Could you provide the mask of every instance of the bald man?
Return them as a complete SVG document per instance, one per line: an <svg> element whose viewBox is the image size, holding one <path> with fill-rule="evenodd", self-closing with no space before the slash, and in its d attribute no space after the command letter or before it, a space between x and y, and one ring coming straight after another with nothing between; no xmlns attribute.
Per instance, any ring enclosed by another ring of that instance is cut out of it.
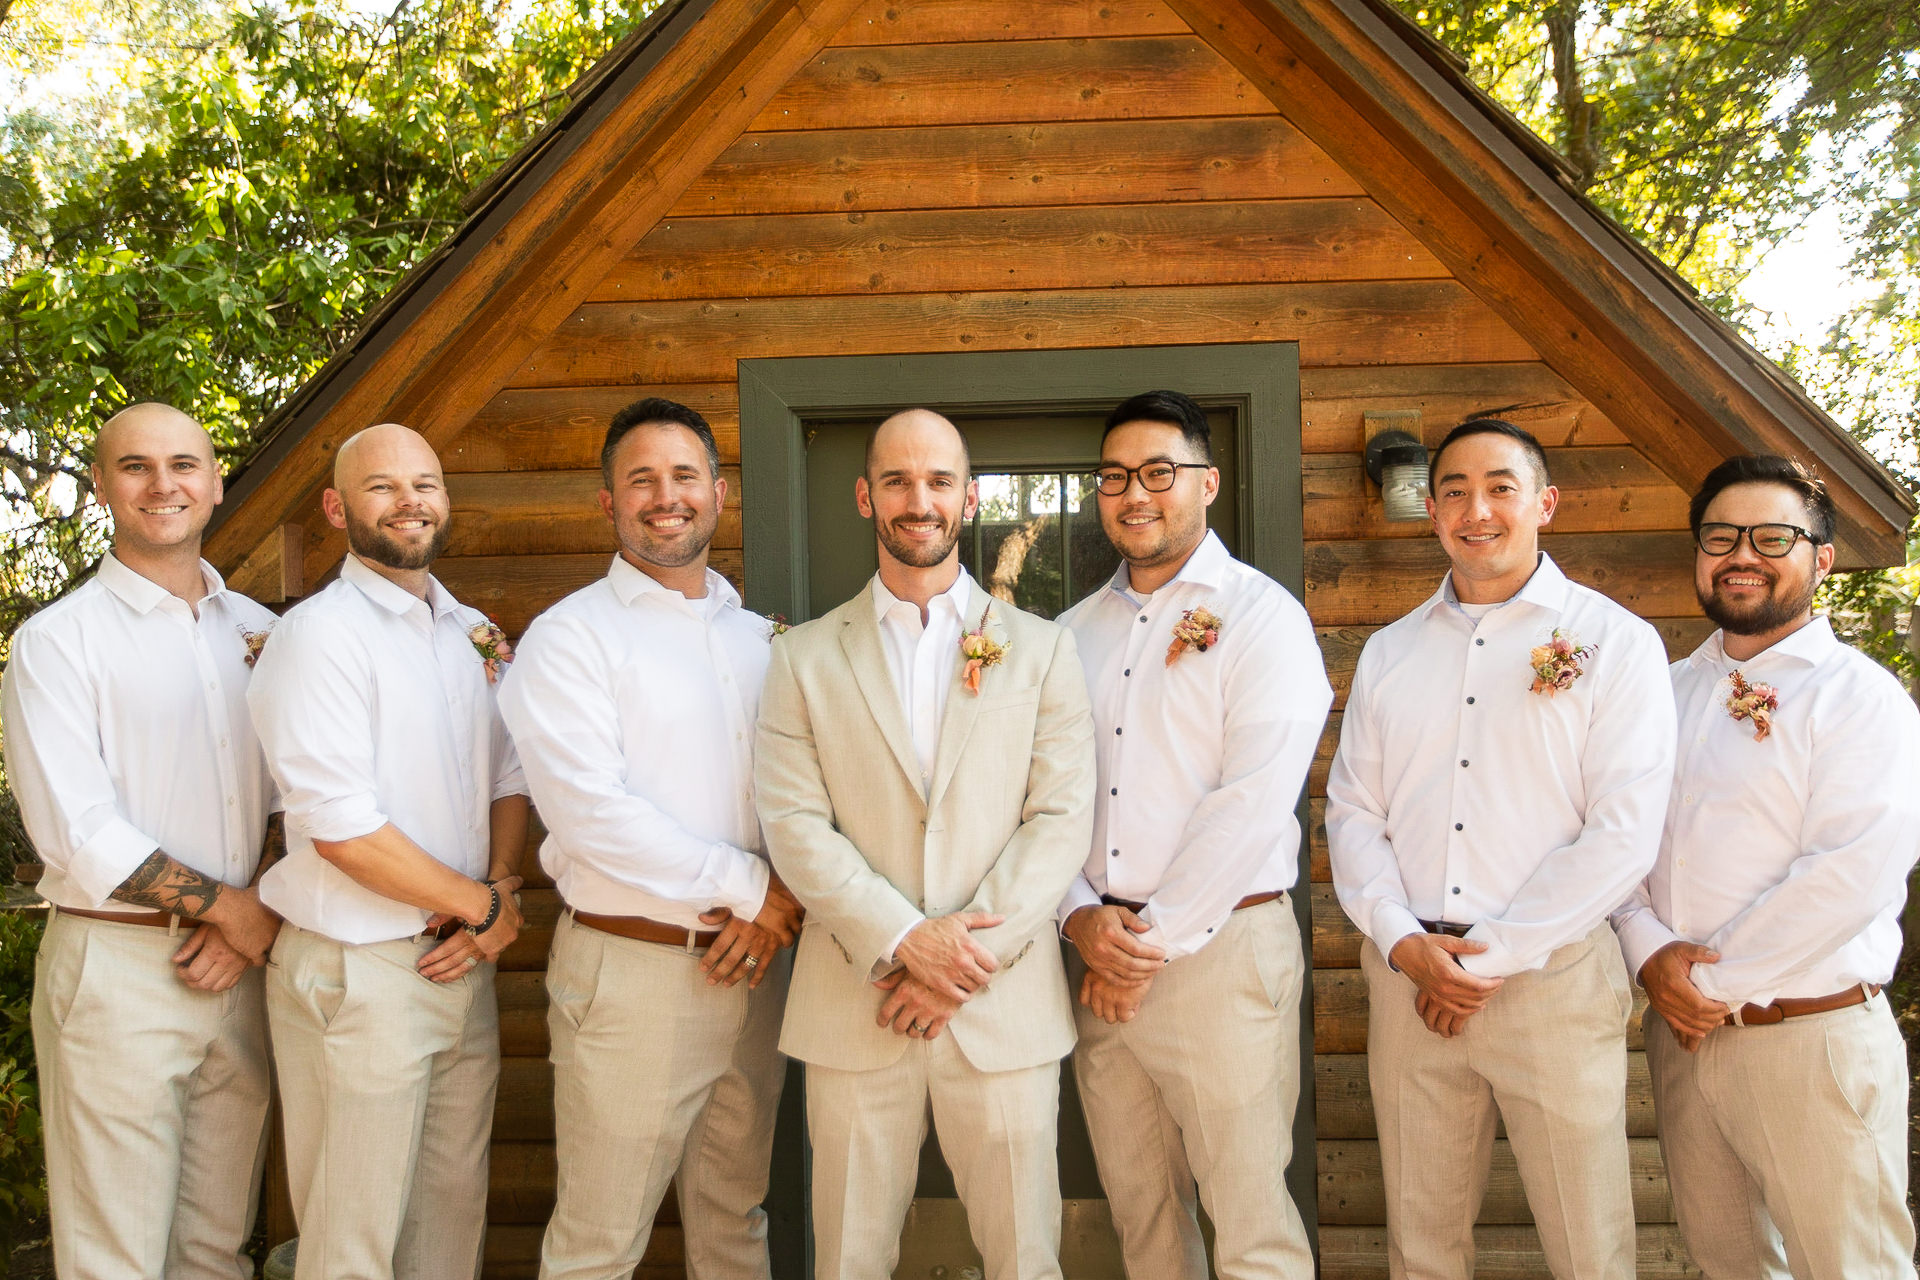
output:
<svg viewBox="0 0 1920 1280"><path fill-rule="evenodd" d="M478 1272L484 1233L489 1136L499 1059L493 963L522 924L513 893L529 820L526 787L495 705L495 681L509 654L483 614L457 602L429 572L450 531L450 507L438 458L424 439L405 427L384 424L355 435L340 448L324 514L347 534L349 551L336 582L286 615L257 665L247 702L287 811L287 857L262 880L261 897L286 920L273 953L266 998L284 1112L290 1186L300 1233L298 1280L471 1280Z"/></svg>
<svg viewBox="0 0 1920 1280"><path fill-rule="evenodd" d="M1094 758L1088 697L1071 632L989 598L959 565L957 537L978 503L963 438L944 417L919 409L889 418L872 435L854 501L876 529L879 571L857 598L776 640L762 697L755 760L757 804L774 868L806 909L779 1047L805 1068L818 1280L885 1280L892 1275L930 1114L990 1280L1057 1279L1061 1210L1055 1154L1059 1067L1076 1034L1052 913L1078 871L1092 833Z"/></svg>
<svg viewBox="0 0 1920 1280"><path fill-rule="evenodd" d="M246 1255L261 1170L269 1089L262 964L279 925L251 887L270 839L271 782L244 706L251 640L273 627L273 614L230 589L200 557L202 534L223 491L210 437L194 419L162 404L140 404L113 416L96 437L92 493L113 515L112 547L88 581L17 630L4 682L5 762L31 841L46 867L40 890L53 906L37 960L32 1018L45 1133L55 1265L60 1274L102 1279L250 1277Z"/></svg>

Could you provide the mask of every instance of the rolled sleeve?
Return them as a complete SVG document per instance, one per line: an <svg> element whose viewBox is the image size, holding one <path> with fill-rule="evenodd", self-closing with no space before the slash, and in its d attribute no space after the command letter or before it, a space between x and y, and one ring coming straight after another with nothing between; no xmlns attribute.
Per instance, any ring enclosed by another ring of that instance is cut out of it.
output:
<svg viewBox="0 0 1920 1280"><path fill-rule="evenodd" d="M96 909L107 905L112 896L140 865L160 848L158 842L118 816L111 818L75 850L67 869L71 882L95 901Z"/></svg>
<svg viewBox="0 0 1920 1280"><path fill-rule="evenodd" d="M258 660L246 695L254 724L288 815L312 839L337 843L371 834L390 822L379 800L371 673L363 668L364 647L325 621L294 616L284 620Z"/></svg>

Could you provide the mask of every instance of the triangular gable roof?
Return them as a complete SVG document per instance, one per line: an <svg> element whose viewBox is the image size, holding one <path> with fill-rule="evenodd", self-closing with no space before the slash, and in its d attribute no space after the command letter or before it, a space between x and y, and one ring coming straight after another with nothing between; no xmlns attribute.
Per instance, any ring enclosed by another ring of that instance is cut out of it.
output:
<svg viewBox="0 0 1920 1280"><path fill-rule="evenodd" d="M1460 279L1535 340L1542 354L1680 484L1689 485L1728 452L1769 450L1812 458L1831 482L1843 514L1840 557L1844 566L1900 563L1915 504L1899 483L1778 368L1700 302L1690 287L1570 184L1560 156L1471 82L1462 63L1384 0L1171 0L1170 7L1431 248ZM669 0L571 87L571 106L468 198L469 219L380 303L351 342L266 421L259 450L231 480L207 549L215 562L231 570L313 502L338 440L374 420L403 419L437 441L469 420L611 266L859 7L858 0Z"/></svg>

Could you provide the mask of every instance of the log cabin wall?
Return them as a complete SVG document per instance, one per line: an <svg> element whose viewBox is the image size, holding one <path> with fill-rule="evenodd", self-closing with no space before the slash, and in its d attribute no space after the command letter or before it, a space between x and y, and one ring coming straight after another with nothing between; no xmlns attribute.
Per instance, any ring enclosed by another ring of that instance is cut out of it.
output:
<svg viewBox="0 0 1920 1280"><path fill-rule="evenodd" d="M1657 622L1677 656L1706 632L1692 597L1684 493L1373 198L1165 5L1148 0L873 0L842 28L442 452L457 514L442 581L518 635L537 612L603 573L614 540L596 505L598 447L609 415L644 393L695 405L715 426L731 491L748 504L765 478L740 474L735 361L741 358L1277 341L1300 344L1306 596L1339 697L1310 780L1320 1243L1327 1277L1385 1276L1384 1208L1365 1070L1366 1020L1358 941L1327 884L1322 798L1348 680L1365 636L1426 598L1445 563L1425 526L1385 523L1360 463L1364 411L1419 409L1429 443L1464 416L1493 412L1528 425L1546 444L1563 497L1548 547L1568 572ZM495 1133L488 1276L530 1276L552 1195L551 1083L540 972L559 905L548 883L528 893L529 930L501 965L504 1065ZM1687 1274L1660 1163L1636 1024L1628 1109L1643 1276ZM1481 1276L1544 1275L1513 1165L1501 1141L1479 1233ZM678 1231L669 1205L640 1275L680 1276ZM718 528L714 565L741 585L741 507L731 503Z"/></svg>

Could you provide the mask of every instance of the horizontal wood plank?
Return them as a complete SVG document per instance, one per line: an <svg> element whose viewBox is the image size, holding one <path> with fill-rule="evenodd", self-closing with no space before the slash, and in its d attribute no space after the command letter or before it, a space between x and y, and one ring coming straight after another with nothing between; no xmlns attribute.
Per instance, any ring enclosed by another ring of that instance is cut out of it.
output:
<svg viewBox="0 0 1920 1280"><path fill-rule="evenodd" d="M683 192L667 217L727 214L843 212L907 209L1201 201L1366 195L1366 191L1277 115L1213 120L1123 121L746 134L734 142Z"/></svg>
<svg viewBox="0 0 1920 1280"><path fill-rule="evenodd" d="M1321 1280L1385 1280L1388 1275L1386 1231L1382 1226L1336 1226L1323 1224L1318 1234ZM1550 1275L1535 1229L1530 1226L1488 1226L1475 1228L1475 1280L1541 1280ZM1676 1225L1649 1224L1638 1227L1635 1272L1639 1280L1697 1280L1702 1273L1692 1264Z"/></svg>
<svg viewBox="0 0 1920 1280"><path fill-rule="evenodd" d="M634 381L662 383L720 381L736 375L738 361L745 358L994 350L1052 350L1190 343L1298 342L1303 366L1524 358L1532 352L1485 304L1449 280L1236 285L1128 290L1017 291L856 297L590 304L582 307L514 374L515 386L552 386Z"/></svg>
<svg viewBox="0 0 1920 1280"><path fill-rule="evenodd" d="M541 472L454 473L447 478L455 515L447 554L466 556L593 553L608 557L619 547L611 524L600 507L601 473L597 469ZM711 544L716 551L741 547L741 478L738 466L722 466L722 476L729 489Z"/></svg>
<svg viewBox="0 0 1920 1280"><path fill-rule="evenodd" d="M1148 204L1034 209L944 210L670 219L659 224L592 292L590 301L1083 288L1444 277L1436 258L1369 199L1342 198L1186 204Z"/></svg>
<svg viewBox="0 0 1920 1280"><path fill-rule="evenodd" d="M1551 527L1562 534L1687 529L1688 494L1659 472L1638 451L1625 446L1548 448L1549 469L1560 498ZM1303 533L1308 540L1354 538L1432 538L1430 521L1396 522L1387 520L1379 486L1368 479L1360 453L1303 455Z"/></svg>
<svg viewBox="0 0 1920 1280"><path fill-rule="evenodd" d="M1316 1134L1322 1140L1378 1140L1365 1054L1322 1054L1315 1057L1314 1072ZM1626 1098L1627 1134L1634 1138L1652 1138L1657 1133L1648 1068L1644 1052L1629 1053ZM1503 1124L1498 1131L1504 1136Z"/></svg>
<svg viewBox="0 0 1920 1280"><path fill-rule="evenodd" d="M1421 413L1422 436L1430 449L1454 426L1473 417L1493 417L1511 421L1535 435L1545 447L1625 445L1625 434L1544 363L1522 362L1506 364L1355 368L1302 371L1302 452L1359 454L1364 446L1363 416L1372 411L1415 410Z"/></svg>
<svg viewBox="0 0 1920 1280"><path fill-rule="evenodd" d="M1273 114L1275 107L1223 59L1193 34L824 48L763 107L751 130L840 130L885 127L1255 115Z"/></svg>
<svg viewBox="0 0 1920 1280"><path fill-rule="evenodd" d="M1374 1225L1386 1222L1386 1207L1378 1141L1319 1141L1316 1150L1319 1222L1324 1226ZM1657 1141L1651 1138L1628 1139L1629 1174L1636 1221L1644 1223L1673 1222L1675 1211ZM1516 1225L1533 1223L1511 1146L1505 1138L1494 1141L1490 1173L1477 1222L1482 1225Z"/></svg>
<svg viewBox="0 0 1920 1280"><path fill-rule="evenodd" d="M839 46L1059 38L1085 38L1186 33L1192 29L1163 4L1147 0L1016 0L992 4L983 0L870 0L831 38L830 45Z"/></svg>
<svg viewBox="0 0 1920 1280"><path fill-rule="evenodd" d="M1312 973L1314 1046L1316 1054L1362 1054L1366 1053L1368 1001L1366 981L1362 970L1345 968L1317 969ZM1644 994L1636 987L1634 991L1634 1007L1627 1026L1627 1047L1630 1052L1644 1049L1641 1020L1647 1008Z"/></svg>
<svg viewBox="0 0 1920 1280"><path fill-rule="evenodd" d="M482 1274L483 1280L535 1280L539 1273L544 1224L499 1223L489 1226L484 1247ZM683 1229L679 1224L656 1223L642 1262L633 1274L633 1280L685 1280L685 1250Z"/></svg>
<svg viewBox="0 0 1920 1280"><path fill-rule="evenodd" d="M458 599L491 615L512 638L519 638L533 617L569 593L604 576L611 562L608 554L582 553L546 555L448 556L435 563L435 575ZM740 552L715 550L709 564L739 588L743 578Z"/></svg>
<svg viewBox="0 0 1920 1280"><path fill-rule="evenodd" d="M503 1056L491 1131L493 1143L552 1143L554 1139L554 1078L552 1063L545 1057Z"/></svg>
<svg viewBox="0 0 1920 1280"><path fill-rule="evenodd" d="M1318 627L1382 623L1399 618L1432 596L1448 564L1435 539L1313 542L1306 543L1306 607ZM1540 543L1570 578L1606 595L1633 612L1648 616L1685 617L1699 613L1692 586L1693 545L1685 532L1549 534Z"/></svg>
<svg viewBox="0 0 1920 1280"><path fill-rule="evenodd" d="M738 394L736 381L682 385L636 385L629 383L500 391L440 452L446 473L567 470L595 468L612 416L642 398L659 396L700 411L713 430L723 463L739 463Z"/></svg>

